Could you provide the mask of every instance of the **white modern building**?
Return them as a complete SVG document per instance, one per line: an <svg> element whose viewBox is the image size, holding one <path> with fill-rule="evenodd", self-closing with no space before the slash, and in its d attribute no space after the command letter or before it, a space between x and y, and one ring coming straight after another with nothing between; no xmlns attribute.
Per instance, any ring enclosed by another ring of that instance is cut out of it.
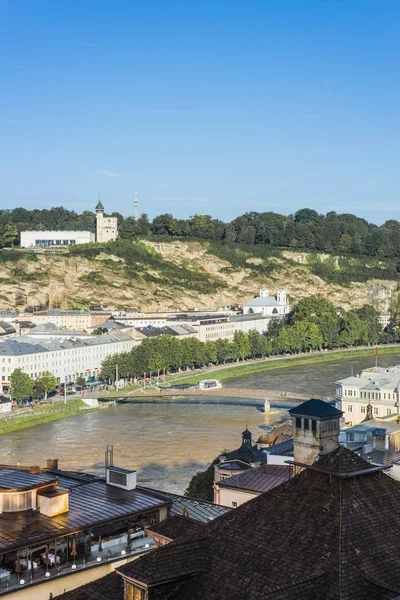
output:
<svg viewBox="0 0 400 600"><path fill-rule="evenodd" d="M139 343L126 334L112 334L108 333L99 336L93 335L78 338L74 336L63 339L40 339L29 336L20 336L14 339L0 340L0 369L1 373L0 392L10 384L10 377L15 368L19 368L29 375L33 380L39 377L46 371L50 371L59 382L70 381L75 381L78 376L84 377L95 376L100 373L102 361L109 355L130 350Z"/></svg>
<svg viewBox="0 0 400 600"><path fill-rule="evenodd" d="M278 290L276 296L270 296L268 289L265 288L260 290L260 295L243 306L243 314L261 314L266 317L281 318L290 312L290 307L287 301L286 290Z"/></svg>
<svg viewBox="0 0 400 600"><path fill-rule="evenodd" d="M20 234L20 246L26 248L32 248L67 247L71 245L81 244L85 244L93 242L106 242L116 240L118 233L117 217L104 217L104 207L100 199L96 207L95 233L88 231L62 231L58 230L40 231L22 231Z"/></svg>
<svg viewBox="0 0 400 600"><path fill-rule="evenodd" d="M395 366L386 368L380 367L373 367L360 372L357 376L353 376L340 380L336 382L336 404L339 409L343 411L344 423L350 426L356 425L366 419L368 405L371 405L373 418L381 417L399 414L399 396L400 374L400 364Z"/></svg>
<svg viewBox="0 0 400 600"><path fill-rule="evenodd" d="M20 236L20 245L25 248L56 247L62 247L79 244L84 244L94 242L95 238L94 234L88 231L49 231L21 231Z"/></svg>

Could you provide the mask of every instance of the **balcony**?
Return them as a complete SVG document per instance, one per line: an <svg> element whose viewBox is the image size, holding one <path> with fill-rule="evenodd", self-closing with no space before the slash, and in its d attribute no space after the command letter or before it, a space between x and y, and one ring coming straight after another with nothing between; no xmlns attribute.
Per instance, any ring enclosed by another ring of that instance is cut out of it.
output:
<svg viewBox="0 0 400 600"><path fill-rule="evenodd" d="M146 536L144 530L135 532L125 533L101 541L100 550L98 541L90 543L90 551L88 544L86 554L71 555L71 541L64 538L59 538L56 545L58 548L69 547L70 551L66 556L58 553L51 549L47 554L43 552L38 556L30 554L28 548L24 555L21 551L19 559L20 571L15 572L15 566L8 568L7 561L0 569L0 596L6 595L19 589L38 585L53 579L58 579L98 567L102 565L137 556L148 552L154 548L154 541L152 537ZM7 559L7 555L3 556Z"/></svg>

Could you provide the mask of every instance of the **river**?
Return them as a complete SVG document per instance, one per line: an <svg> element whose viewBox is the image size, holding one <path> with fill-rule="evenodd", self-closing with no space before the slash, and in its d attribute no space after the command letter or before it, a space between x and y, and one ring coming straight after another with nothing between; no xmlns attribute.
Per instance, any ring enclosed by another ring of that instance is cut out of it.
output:
<svg viewBox="0 0 400 600"><path fill-rule="evenodd" d="M34 464L45 465L48 457L59 457L61 469L83 470L99 474L104 473L104 452L107 444L114 444L114 462L119 466L138 469L139 484L179 493L183 492L193 474L205 468L224 449L234 450L241 442L241 433L247 424L255 439L267 428L287 418L287 409L291 406L286 402L272 401L272 412L266 416L262 411L262 399L234 399L203 396L198 398L192 397L176 402L164 399L148 399L135 403L118 405L101 410L2 435L2 462L12 464ZM330 361L325 363L280 369L224 381L226 387L260 388L333 395L335 381L351 374L351 365L355 373L374 363L374 357L365 357L348 361ZM381 356L378 361L381 366L388 366L400 362L400 354Z"/></svg>

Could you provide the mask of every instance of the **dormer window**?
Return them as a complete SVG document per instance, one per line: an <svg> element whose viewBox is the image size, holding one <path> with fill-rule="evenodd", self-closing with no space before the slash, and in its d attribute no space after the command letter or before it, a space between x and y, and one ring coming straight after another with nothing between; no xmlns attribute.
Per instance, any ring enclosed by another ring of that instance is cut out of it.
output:
<svg viewBox="0 0 400 600"><path fill-rule="evenodd" d="M34 508L32 501L32 491L26 491L28 492L9 493L5 493L1 494L2 508L2 512L17 512L27 510Z"/></svg>

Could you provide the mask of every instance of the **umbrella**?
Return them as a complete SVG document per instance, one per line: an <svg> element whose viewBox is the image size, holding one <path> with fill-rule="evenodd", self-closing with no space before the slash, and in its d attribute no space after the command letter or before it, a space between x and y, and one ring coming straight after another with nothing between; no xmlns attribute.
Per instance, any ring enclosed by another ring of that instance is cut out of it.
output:
<svg viewBox="0 0 400 600"><path fill-rule="evenodd" d="M18 573L18 581L20 581L20 573L22 569L21 566L20 562L19 555L17 555L15 566L15 572Z"/></svg>
<svg viewBox="0 0 400 600"><path fill-rule="evenodd" d="M47 570L50 562L49 555L49 550L48 545L46 545L45 550L45 555L44 560Z"/></svg>
<svg viewBox="0 0 400 600"><path fill-rule="evenodd" d="M102 547L102 540L101 536L99 536L98 543L98 551L101 552L102 552L103 548Z"/></svg>
<svg viewBox="0 0 400 600"><path fill-rule="evenodd" d="M15 572L19 575L22 569L21 566L19 557L18 554L16 559L15 566Z"/></svg>
<svg viewBox="0 0 400 600"><path fill-rule="evenodd" d="M72 545L71 556L75 557L73 558L75 559L76 554L77 556L76 543L76 539L75 537L72 541Z"/></svg>

